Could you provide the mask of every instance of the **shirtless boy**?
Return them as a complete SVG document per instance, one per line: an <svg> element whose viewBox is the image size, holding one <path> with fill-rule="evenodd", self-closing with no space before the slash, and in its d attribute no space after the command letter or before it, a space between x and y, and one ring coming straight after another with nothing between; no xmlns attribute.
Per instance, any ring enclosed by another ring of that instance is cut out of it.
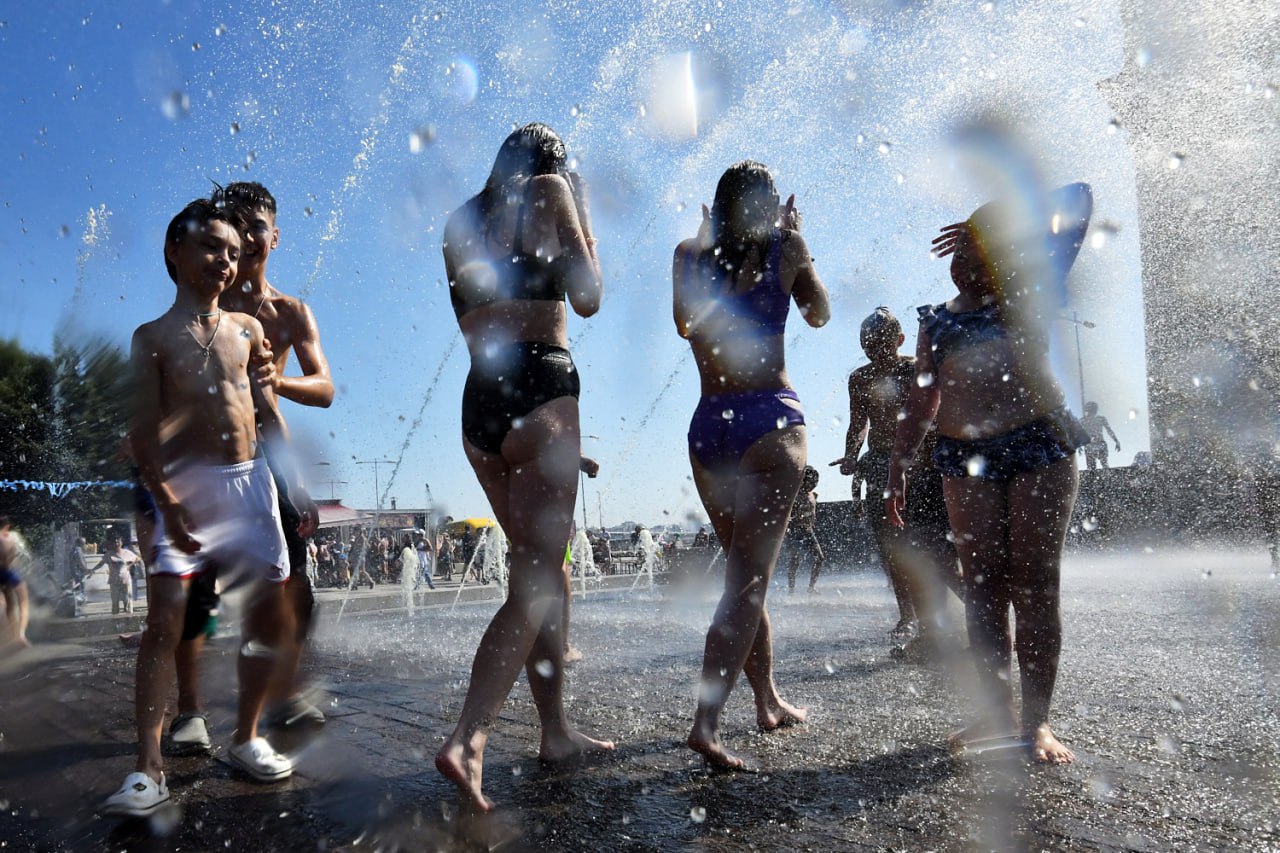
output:
<svg viewBox="0 0 1280 853"><path fill-rule="evenodd" d="M163 316L135 330L131 357L137 393L130 443L144 483L156 502L158 519L151 562L147 627L141 638L136 674L136 720L139 749L135 770L103 805L102 813L139 817L154 813L169 800L160 749L166 695L173 676L169 668L180 636L191 578L215 561L225 581L247 584L243 638L238 663L240 687L236 729L229 755L231 762L255 780L266 782L289 777L293 761L275 751L257 732L258 719L270 684L281 677L293 637L292 614L283 592L290 568L278 511L276 489L258 441L259 429L268 442L287 444L288 435L271 390L251 381L251 364L266 352L262 327L253 317L219 310L218 295L235 280L241 247L241 235L227 213L204 199L191 202L168 225L164 250L167 270L177 286L174 304ZM280 452L276 464L292 484L300 482L287 452Z"/></svg>
<svg viewBox="0 0 1280 853"><path fill-rule="evenodd" d="M244 242L234 283L223 291L218 303L222 310L247 314L258 320L264 330L266 355L253 363L255 380L282 397L303 405L327 408L334 399L334 388L313 313L306 304L275 289L266 278L269 256L279 243L276 200L260 182L235 182L215 193L212 202L233 211L245 224ZM306 536L312 532L317 521L310 503L296 514L284 483L277 477L281 516L292 571L285 589L297 628L286 680L280 681L278 693L268 697L268 723L288 726L300 723L324 723L324 714L301 696L298 674L303 647L312 623L314 593L306 570ZM217 609L218 599L211 574L193 589L177 659L179 690L178 711L169 731L174 749L179 752L207 751L211 746L198 692L198 662L210 614ZM302 376L285 376L285 368L291 351L296 355Z"/></svg>
<svg viewBox="0 0 1280 853"><path fill-rule="evenodd" d="M845 456L831 463L840 466L841 474L854 474L854 513L862 513L861 484L867 482L866 511L880 557L897 599L900 619L892 634L907 658L926 656L933 650L932 635L942 618L946 584L959 594L959 581L954 550L946 540L948 525L940 478L929 458L933 442L916 454L912 475L911 501L907 529L901 530L889 524L883 505L894 435L915 376L916 360L897 352L905 339L898 319L883 305L865 318L860 328L860 344L870 363L854 370L848 381L850 415ZM859 458L858 453L865 441L868 451Z"/></svg>

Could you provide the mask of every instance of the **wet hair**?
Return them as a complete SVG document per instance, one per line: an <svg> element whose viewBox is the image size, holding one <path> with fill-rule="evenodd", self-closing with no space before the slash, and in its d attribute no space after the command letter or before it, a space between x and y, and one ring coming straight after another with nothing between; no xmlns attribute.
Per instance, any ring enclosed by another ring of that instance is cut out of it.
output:
<svg viewBox="0 0 1280 853"><path fill-rule="evenodd" d="M898 320L886 306L880 306L864 319L860 327L860 344L863 350L869 354L871 350L884 346L890 346L896 351L903 330Z"/></svg>
<svg viewBox="0 0 1280 853"><path fill-rule="evenodd" d="M1089 415L1096 413L1098 409L1098 403L1091 401L1085 403L1084 408L1084 414Z"/></svg>
<svg viewBox="0 0 1280 853"><path fill-rule="evenodd" d="M243 220L233 212L217 205L211 200L202 198L191 201L171 220L166 230L165 249L172 245L180 245L187 235L215 221L225 222L239 235L244 234ZM164 258L166 270L170 278L177 284L176 269L168 258L166 253Z"/></svg>
<svg viewBox="0 0 1280 853"><path fill-rule="evenodd" d="M512 132L501 145L484 188L478 197L482 213L487 214L501 199L504 190L516 181L542 175L563 174L566 167L567 153L563 142L551 127L535 121Z"/></svg>
<svg viewBox="0 0 1280 853"><path fill-rule="evenodd" d="M711 211L711 234L716 253L717 279L728 280L751 254L761 256L766 252L769 242L779 230L778 212L779 198L771 173L764 164L750 160L743 160L729 167L718 182Z"/></svg>
<svg viewBox="0 0 1280 853"><path fill-rule="evenodd" d="M265 186L257 182L234 182L224 187L214 184L215 188L210 199L219 206L251 210L264 209L274 217L277 213L277 203L274 197Z"/></svg>
<svg viewBox="0 0 1280 853"><path fill-rule="evenodd" d="M810 465L806 465L803 472L802 479L801 492L806 493L813 490L818 483L820 474L817 469Z"/></svg>

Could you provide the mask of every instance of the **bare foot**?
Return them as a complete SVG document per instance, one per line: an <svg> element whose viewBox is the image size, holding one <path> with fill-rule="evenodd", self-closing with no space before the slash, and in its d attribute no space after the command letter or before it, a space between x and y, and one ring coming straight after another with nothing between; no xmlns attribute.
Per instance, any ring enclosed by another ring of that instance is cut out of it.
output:
<svg viewBox="0 0 1280 853"><path fill-rule="evenodd" d="M435 757L435 765L438 771L457 786L465 804L480 812L487 812L493 810L494 804L481 793L481 785L483 766L483 757L482 753L471 750L462 744L447 741Z"/></svg>
<svg viewBox="0 0 1280 853"><path fill-rule="evenodd" d="M702 755L709 768L722 771L738 771L753 772L744 760L726 751L720 742L718 736L713 735L709 737L699 734L696 730L688 736L687 745L694 751Z"/></svg>
<svg viewBox="0 0 1280 853"><path fill-rule="evenodd" d="M776 697L764 707L757 707L757 724L760 731L767 732L800 724L805 722L807 718L807 708L798 708L789 704L779 697Z"/></svg>
<svg viewBox="0 0 1280 853"><path fill-rule="evenodd" d="M575 647L570 646L565 649L564 656L564 664L567 665L582 661L583 659L583 653Z"/></svg>
<svg viewBox="0 0 1280 853"><path fill-rule="evenodd" d="M1032 742L1032 752L1033 758L1037 763L1060 764L1072 763L1075 758L1074 753L1057 739L1047 724L1042 724L1036 729Z"/></svg>
<svg viewBox="0 0 1280 853"><path fill-rule="evenodd" d="M570 729L562 732L550 734L544 731L538 760L549 763L559 763L585 757L585 756L615 750L614 742L593 739L575 730Z"/></svg>

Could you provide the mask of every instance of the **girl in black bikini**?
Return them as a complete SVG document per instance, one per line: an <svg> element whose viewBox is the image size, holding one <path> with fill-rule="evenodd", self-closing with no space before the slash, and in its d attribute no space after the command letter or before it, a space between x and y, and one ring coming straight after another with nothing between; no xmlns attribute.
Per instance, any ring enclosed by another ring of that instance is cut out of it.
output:
<svg viewBox="0 0 1280 853"><path fill-rule="evenodd" d="M509 593L479 643L460 720L435 757L438 770L457 785L466 803L485 812L494 806L482 793L483 753L489 731L521 668L525 668L542 727L540 759L558 762L591 750L613 749L613 744L588 738L569 726L563 706L562 560L576 498L580 441L577 372L567 348L565 297L578 315L589 318L598 309L602 292L599 264L591 232L584 185L577 175L565 172L565 148L546 125L530 124L512 133L502 145L485 188L450 217L442 245L453 306L471 357L462 410L464 449L499 523L511 541Z"/></svg>
<svg viewBox="0 0 1280 853"><path fill-rule="evenodd" d="M970 641L987 707L982 722L953 736L953 746L998 737L1021 738L1038 762L1067 763L1075 758L1047 724L1060 654L1059 578L1062 547L1079 480L1073 452L1089 438L1064 405L1064 393L1051 370L1043 316L1052 307L1045 298L1061 288L1083 241L1093 207L1089 186L1075 183L1051 193L1032 209L1015 211L1010 204L986 205L963 223L947 226L933 243L936 256L952 255L951 275L959 294L946 304L921 308L915 382L897 431L892 455L886 513L898 527L905 497L904 467L935 418L939 427L934 462L943 475L946 504L968 586L966 608ZM1012 710L1010 606L1014 609L1022 702L1020 727Z"/></svg>

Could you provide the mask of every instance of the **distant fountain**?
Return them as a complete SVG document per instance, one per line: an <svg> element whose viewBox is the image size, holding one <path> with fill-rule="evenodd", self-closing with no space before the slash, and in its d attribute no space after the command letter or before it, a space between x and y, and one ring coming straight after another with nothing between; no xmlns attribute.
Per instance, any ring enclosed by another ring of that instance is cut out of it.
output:
<svg viewBox="0 0 1280 853"><path fill-rule="evenodd" d="M594 557L592 545L584 529L579 529L576 533L570 547L571 563L571 578L575 576L579 578L581 593L585 597L587 591L586 586L588 578L598 581L599 571L594 562Z"/></svg>
<svg viewBox="0 0 1280 853"><path fill-rule="evenodd" d="M495 524L480 532L478 540L470 559L464 567L453 605L456 607L469 576L475 575L482 583L492 579L502 591L504 599L507 593L507 556L508 548L505 533L499 525Z"/></svg>
<svg viewBox="0 0 1280 853"><path fill-rule="evenodd" d="M631 587L633 592L642 579L647 579L647 586L651 591L654 585L654 570L662 564L661 546L655 542L651 533L647 528L642 528L638 534L637 544L639 563L637 573Z"/></svg>

